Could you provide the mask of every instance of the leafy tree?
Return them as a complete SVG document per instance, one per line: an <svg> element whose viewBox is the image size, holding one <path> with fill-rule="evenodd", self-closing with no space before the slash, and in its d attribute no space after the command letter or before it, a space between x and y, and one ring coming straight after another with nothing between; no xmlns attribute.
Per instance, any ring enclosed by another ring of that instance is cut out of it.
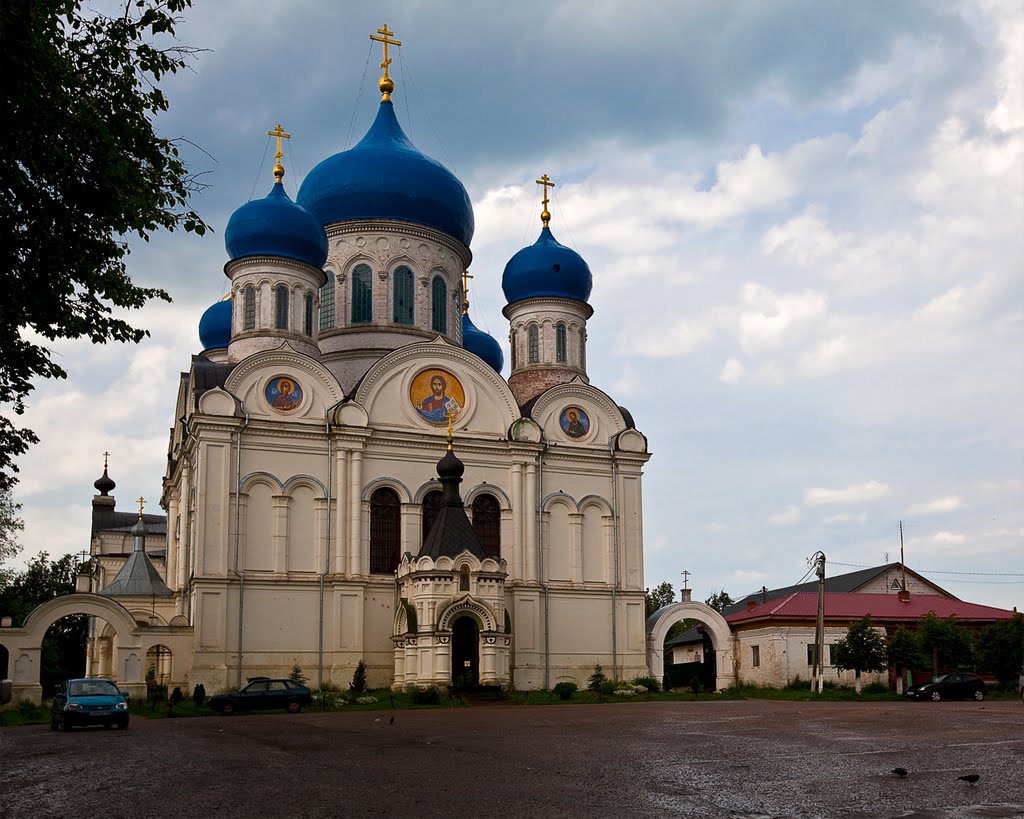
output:
<svg viewBox="0 0 1024 819"><path fill-rule="evenodd" d="M955 622L955 615L943 620L932 612L921 619L917 634L922 651L930 655L933 675L939 673L939 667L956 668L962 665L970 665L973 659L973 643L971 631Z"/></svg>
<svg viewBox="0 0 1024 819"><path fill-rule="evenodd" d="M1008 685L1016 682L1019 672L1024 666L1024 615L1018 612L1010 620L994 623L986 627L979 633L976 641L979 665L985 670L993 673L1000 682Z"/></svg>
<svg viewBox="0 0 1024 819"><path fill-rule="evenodd" d="M9 491L0 487L0 590L8 586L14 576L14 570L3 565L9 560L15 557L20 551L21 547L17 540L17 532L24 530L24 523L18 516L21 506L14 502Z"/></svg>
<svg viewBox="0 0 1024 819"><path fill-rule="evenodd" d="M832 652L833 664L840 670L855 670L855 689L857 694L861 694L861 675L863 671L875 672L885 670L887 660L885 638L871 626L871 614L866 614L863 618L851 624L845 637L833 645Z"/></svg>
<svg viewBox="0 0 1024 819"><path fill-rule="evenodd" d="M158 229L206 232L204 222L188 208L188 197L199 187L181 158L176 141L156 135L152 118L169 107L158 81L185 67L196 50L174 44L174 28L193 0L124 0L121 12L112 17L84 7L82 0L5 0L0 6L0 100L5 120L0 132L0 233L4 238L0 260L0 403L21 416L34 379L67 377L44 343L86 337L94 343L139 341L148 333L114 314L114 308L138 309L154 298L171 300L162 289L136 287L126 271L129 237L146 239ZM29 428L19 428L8 415L0 415L0 488L8 489L17 481L14 459L39 439Z"/></svg>
<svg viewBox="0 0 1024 819"><path fill-rule="evenodd" d="M667 582L662 582L653 589L645 591L645 605L646 617L649 617L659 609L674 602L675 602L674 591L672 585Z"/></svg>
<svg viewBox="0 0 1024 819"><path fill-rule="evenodd" d="M734 601L728 593L722 590L714 593L710 597L705 600L705 604L721 613L727 608L734 605Z"/></svg>
<svg viewBox="0 0 1024 819"><path fill-rule="evenodd" d="M921 667L924 662L916 635L904 626L899 626L888 641L887 650L887 658L889 663L896 668L897 676L897 692L902 694L905 671Z"/></svg>

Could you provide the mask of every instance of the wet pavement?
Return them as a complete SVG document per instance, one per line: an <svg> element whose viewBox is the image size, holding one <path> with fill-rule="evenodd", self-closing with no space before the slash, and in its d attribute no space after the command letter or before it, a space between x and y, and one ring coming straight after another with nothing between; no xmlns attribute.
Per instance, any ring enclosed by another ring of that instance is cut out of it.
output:
<svg viewBox="0 0 1024 819"><path fill-rule="evenodd" d="M134 718L128 731L92 729L56 734L43 725L0 729L0 817L271 817L370 816L407 817L917 817L1024 817L1024 708L1019 700L960 703L802 703L750 700L555 706L497 705L438 710L281 714L150 721ZM981 775L976 786L957 779L969 772ZM909 770L905 779L890 773L896 766Z"/></svg>

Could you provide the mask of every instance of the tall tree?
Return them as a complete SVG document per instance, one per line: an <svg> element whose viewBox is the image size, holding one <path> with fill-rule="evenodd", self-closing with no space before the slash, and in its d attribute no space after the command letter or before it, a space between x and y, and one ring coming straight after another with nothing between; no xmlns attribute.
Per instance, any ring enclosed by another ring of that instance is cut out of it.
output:
<svg viewBox="0 0 1024 819"><path fill-rule="evenodd" d="M733 605L735 601L731 597L726 591L722 590L714 593L705 600L706 605L721 613L727 608Z"/></svg>
<svg viewBox="0 0 1024 819"><path fill-rule="evenodd" d="M1000 682L1008 685L1016 681L1018 674L1024 667L1024 614L1018 612L1009 620L998 622L985 627L979 634L976 641L979 665L986 671L993 673Z"/></svg>
<svg viewBox="0 0 1024 819"><path fill-rule="evenodd" d="M954 669L961 665L969 665L973 659L973 642L971 632L956 622L955 615L943 620L932 612L922 617L917 631L918 641L925 655L930 655L933 674L938 674L941 666Z"/></svg>
<svg viewBox="0 0 1024 819"><path fill-rule="evenodd" d="M13 501L10 491L0 488L0 589L7 587L15 575L13 568L5 564L17 555L20 551L21 547L17 540L17 533L24 529L24 523L18 516L21 506Z"/></svg>
<svg viewBox="0 0 1024 819"><path fill-rule="evenodd" d="M855 689L857 694L861 694L861 673L865 671L874 672L885 670L887 657L885 638L872 626L870 613L850 625L846 637L835 643L832 648L832 661L838 670L855 670Z"/></svg>
<svg viewBox="0 0 1024 819"><path fill-rule="evenodd" d="M897 674L897 693L903 694L904 675L906 670L918 668L924 663L919 644L915 634L901 624L888 640L887 649L887 658L890 665L894 666Z"/></svg>
<svg viewBox="0 0 1024 819"><path fill-rule="evenodd" d="M666 581L659 584L652 590L645 591L645 607L646 617L650 617L655 612L659 609L674 602L674 591L672 585Z"/></svg>
<svg viewBox="0 0 1024 819"><path fill-rule="evenodd" d="M0 233L5 239L0 245L0 406L0 488L9 488L17 481L15 459L39 439L30 429L18 426L7 412L21 416L34 379L67 377L45 344L60 339L88 338L94 343L139 341L148 333L112 313L114 308L138 309L154 298L171 300L162 289L137 287L127 273L128 240L134 236L147 240L155 230L182 228L202 234L206 226L187 204L196 187L174 141L157 135L152 119L169 106L157 83L185 66L195 50L175 44L174 27L193 0L124 0L116 17L83 8L82 0L5 0L0 5L0 101L5 118L0 133Z"/></svg>

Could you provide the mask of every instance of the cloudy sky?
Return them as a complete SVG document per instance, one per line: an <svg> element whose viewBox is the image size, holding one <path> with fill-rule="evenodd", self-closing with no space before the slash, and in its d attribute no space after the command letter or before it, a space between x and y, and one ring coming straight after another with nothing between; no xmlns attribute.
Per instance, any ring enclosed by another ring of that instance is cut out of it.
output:
<svg viewBox="0 0 1024 819"><path fill-rule="evenodd" d="M476 213L471 317L508 347L500 280L506 259L540 232L538 175L555 179L552 230L587 259L594 275L588 363L591 381L629 408L654 451L645 480L646 581L679 583L685 569L697 599L723 588L733 596L799 581L819 548L832 575L900 558L899 521L903 521L907 563L960 598L1007 607L1024 605L1024 6L1019 2L883 2L652 0L639 7L613 0L457 2L199 0L178 32L183 43L202 48L193 69L164 84L172 109L159 123L162 134L183 139L193 168L209 187L194 201L213 234L161 236L134 248L129 267L138 284L166 287L175 303L149 306L134 319L153 336L137 347L60 344L55 349L70 379L38 385L25 420L43 439L21 462L25 557L44 549L55 555L87 549L92 488L108 449L120 509L142 494L156 512L178 374L200 348L196 330L201 311L227 292L222 228L236 206L271 189L272 148L265 132L280 122L292 134L285 160L290 194L319 160L358 141L376 113L380 54L367 37L386 21L404 45L393 54L398 118L418 148L453 168L469 191Z"/></svg>

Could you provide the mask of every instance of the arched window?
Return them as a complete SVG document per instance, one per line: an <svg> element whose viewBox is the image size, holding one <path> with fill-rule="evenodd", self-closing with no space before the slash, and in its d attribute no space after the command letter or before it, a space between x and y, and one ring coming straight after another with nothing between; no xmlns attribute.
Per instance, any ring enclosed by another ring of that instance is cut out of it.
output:
<svg viewBox="0 0 1024 819"><path fill-rule="evenodd" d="M539 363L539 327L535 324L531 324L528 329L528 364Z"/></svg>
<svg viewBox="0 0 1024 819"><path fill-rule="evenodd" d="M443 492L439 490L432 490L424 496L422 504L422 535L421 542L425 541L432 528L441 508L443 501Z"/></svg>
<svg viewBox="0 0 1024 819"><path fill-rule="evenodd" d="M325 330L333 327L335 323L335 279L333 271L327 269L326 274L326 282L320 291L320 330Z"/></svg>
<svg viewBox="0 0 1024 819"><path fill-rule="evenodd" d="M563 363L567 361L567 329L565 323L559 322L555 326L556 334L556 362Z"/></svg>
<svg viewBox="0 0 1024 819"><path fill-rule="evenodd" d="M472 506L472 524L475 531L487 556L499 559L501 555L500 530L500 506L495 497L489 494L480 494L474 500Z"/></svg>
<svg viewBox="0 0 1024 819"><path fill-rule="evenodd" d="M443 278L439 274L432 279L432 312L431 327L434 332L444 334L448 334L447 303L447 286Z"/></svg>
<svg viewBox="0 0 1024 819"><path fill-rule="evenodd" d="M460 570L460 591L470 591L470 571L468 565L463 565Z"/></svg>
<svg viewBox="0 0 1024 819"><path fill-rule="evenodd" d="M401 539L400 526L400 503L397 493L389 488L380 488L371 495L370 506L370 573L375 574L390 574L397 568L400 558Z"/></svg>
<svg viewBox="0 0 1024 819"><path fill-rule="evenodd" d="M243 295L243 329L246 331L255 330L256 318L255 286L249 285L244 288Z"/></svg>
<svg viewBox="0 0 1024 819"><path fill-rule="evenodd" d="M275 287L275 327L279 329L288 330L289 299L289 291L286 285L281 284Z"/></svg>
<svg viewBox="0 0 1024 819"><path fill-rule="evenodd" d="M358 264L352 272L352 323L366 323L372 321L372 271L368 264Z"/></svg>
<svg viewBox="0 0 1024 819"><path fill-rule="evenodd" d="M412 270L404 265L396 268L393 274L393 322L397 324L414 324L414 279Z"/></svg>
<svg viewBox="0 0 1024 819"><path fill-rule="evenodd" d="M307 293L304 298L304 334L311 337L313 334L313 296L311 293Z"/></svg>

